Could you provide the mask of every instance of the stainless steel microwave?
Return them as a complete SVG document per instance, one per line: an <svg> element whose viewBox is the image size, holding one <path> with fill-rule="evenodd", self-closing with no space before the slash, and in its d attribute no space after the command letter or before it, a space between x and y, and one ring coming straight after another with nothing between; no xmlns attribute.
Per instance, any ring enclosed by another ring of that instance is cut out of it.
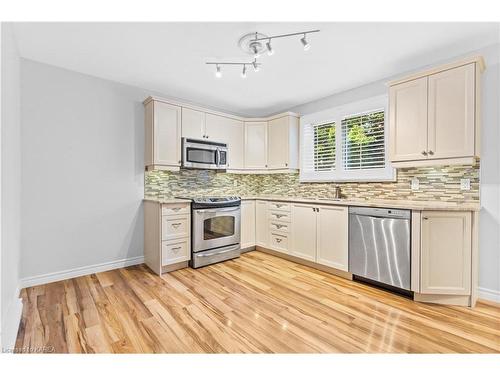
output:
<svg viewBox="0 0 500 375"><path fill-rule="evenodd" d="M228 155L228 151L227 144L223 143L202 140L187 138L182 138L182 168L211 169L223 170L227 169Z"/></svg>

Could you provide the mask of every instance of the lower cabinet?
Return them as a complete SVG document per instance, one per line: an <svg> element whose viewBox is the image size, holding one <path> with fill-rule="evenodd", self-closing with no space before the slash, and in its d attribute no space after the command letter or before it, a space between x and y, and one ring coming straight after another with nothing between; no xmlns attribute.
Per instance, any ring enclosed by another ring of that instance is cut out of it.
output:
<svg viewBox="0 0 500 375"><path fill-rule="evenodd" d="M255 229L255 245L263 247L268 247L268 236L269 232L268 227L268 211L267 207L268 201L257 200L255 203L255 220L256 224Z"/></svg>
<svg viewBox="0 0 500 375"><path fill-rule="evenodd" d="M148 201L144 201L144 256L145 262L151 270L158 274L185 267L191 256L190 203L184 203L162 204L158 202Z"/></svg>
<svg viewBox="0 0 500 375"><path fill-rule="evenodd" d="M241 248L244 249L250 247L255 246L256 234L256 219L255 200L245 200L241 202Z"/></svg>
<svg viewBox="0 0 500 375"><path fill-rule="evenodd" d="M305 204L293 204L291 211L292 220L291 221L291 240L290 255L292 255L307 260L312 261L316 261L316 254L317 222L316 218L317 214L317 206Z"/></svg>
<svg viewBox="0 0 500 375"><path fill-rule="evenodd" d="M472 245L471 212L422 211L421 218L421 259L420 282L420 293L425 294L458 295L471 295L471 273Z"/></svg>
<svg viewBox="0 0 500 375"><path fill-rule="evenodd" d="M348 272L348 208L337 206L323 206L318 207L317 218L317 253L316 262L320 264L335 268L344 271Z"/></svg>

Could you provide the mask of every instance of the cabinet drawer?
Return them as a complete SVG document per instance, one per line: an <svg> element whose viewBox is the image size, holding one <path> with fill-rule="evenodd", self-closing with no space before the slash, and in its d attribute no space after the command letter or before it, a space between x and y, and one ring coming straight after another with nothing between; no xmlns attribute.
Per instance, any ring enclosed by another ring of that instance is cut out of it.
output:
<svg viewBox="0 0 500 375"><path fill-rule="evenodd" d="M271 221L290 222L291 220L291 216L289 212L281 211L272 211L270 212L269 213L269 218Z"/></svg>
<svg viewBox="0 0 500 375"><path fill-rule="evenodd" d="M183 238L185 239L170 241L162 241L162 266L173 264L189 260L191 255L190 250L189 238Z"/></svg>
<svg viewBox="0 0 500 375"><path fill-rule="evenodd" d="M190 233L190 215L186 215L182 216L162 216L162 240L168 240L185 237L189 237Z"/></svg>
<svg viewBox="0 0 500 375"><path fill-rule="evenodd" d="M270 239L270 248L274 250L284 252L288 252L288 236L287 234L272 232L271 231L269 241Z"/></svg>
<svg viewBox="0 0 500 375"><path fill-rule="evenodd" d="M289 232L289 224L284 222L275 221L271 221L269 226L270 226L271 231L275 231L287 233Z"/></svg>
<svg viewBox="0 0 500 375"><path fill-rule="evenodd" d="M291 210L291 208L290 203L282 202L269 202L269 204L268 206L270 210L283 211L290 212Z"/></svg>
<svg viewBox="0 0 500 375"><path fill-rule="evenodd" d="M173 204L163 204L162 207L162 215L183 215L190 214L190 204L188 203L177 203Z"/></svg>

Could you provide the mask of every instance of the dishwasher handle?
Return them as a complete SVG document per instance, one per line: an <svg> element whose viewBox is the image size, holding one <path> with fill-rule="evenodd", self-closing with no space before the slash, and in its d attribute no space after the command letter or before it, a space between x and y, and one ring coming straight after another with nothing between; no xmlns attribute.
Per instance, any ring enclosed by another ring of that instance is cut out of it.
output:
<svg viewBox="0 0 500 375"><path fill-rule="evenodd" d="M383 208L361 207L349 207L349 215L357 215L375 217L383 218L402 219L409 220L411 217L411 210L398 209L388 208Z"/></svg>

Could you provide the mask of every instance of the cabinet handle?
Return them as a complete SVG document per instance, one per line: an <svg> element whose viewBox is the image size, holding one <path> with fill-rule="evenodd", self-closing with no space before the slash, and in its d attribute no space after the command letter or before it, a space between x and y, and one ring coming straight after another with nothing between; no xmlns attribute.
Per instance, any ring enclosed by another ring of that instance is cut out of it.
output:
<svg viewBox="0 0 500 375"><path fill-rule="evenodd" d="M283 240L279 238L276 238L276 241L279 243Z"/></svg>
<svg viewBox="0 0 500 375"><path fill-rule="evenodd" d="M174 247L170 249L175 252L176 252L182 248L179 246L178 247Z"/></svg>
<svg viewBox="0 0 500 375"><path fill-rule="evenodd" d="M422 155L426 156L427 154L428 153L424 150L423 152L422 150Z"/></svg>
<svg viewBox="0 0 500 375"><path fill-rule="evenodd" d="M173 207L175 208L171 208L171 210L176 211L178 211L182 208L178 207Z"/></svg>
<svg viewBox="0 0 500 375"><path fill-rule="evenodd" d="M423 220L428 220L428 217L423 217Z"/></svg>
<svg viewBox="0 0 500 375"><path fill-rule="evenodd" d="M172 223L172 225L171 223L172 227L176 228L182 224L180 223Z"/></svg>
<svg viewBox="0 0 500 375"><path fill-rule="evenodd" d="M432 155L435 153L431 150L430 149L428 153L430 154L428 155Z"/></svg>
<svg viewBox="0 0 500 375"><path fill-rule="evenodd" d="M266 163L265 167L267 168L268 166Z"/></svg>

